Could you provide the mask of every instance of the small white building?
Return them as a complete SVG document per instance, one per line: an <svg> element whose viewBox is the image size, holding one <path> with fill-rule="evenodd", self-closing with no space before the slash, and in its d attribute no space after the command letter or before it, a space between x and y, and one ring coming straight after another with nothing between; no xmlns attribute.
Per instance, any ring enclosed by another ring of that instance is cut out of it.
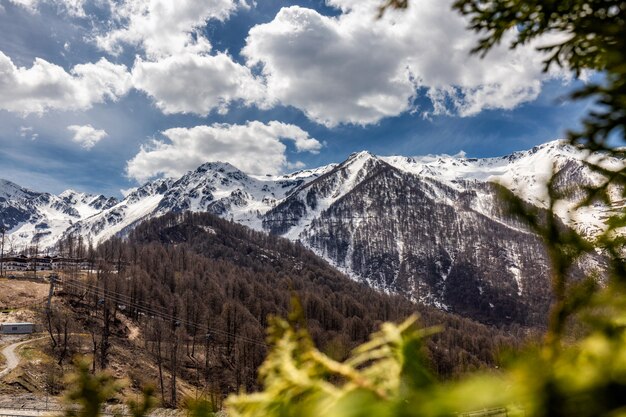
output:
<svg viewBox="0 0 626 417"><path fill-rule="evenodd" d="M0 323L0 334L30 334L34 332L35 325L32 323L23 322L21 323Z"/></svg>

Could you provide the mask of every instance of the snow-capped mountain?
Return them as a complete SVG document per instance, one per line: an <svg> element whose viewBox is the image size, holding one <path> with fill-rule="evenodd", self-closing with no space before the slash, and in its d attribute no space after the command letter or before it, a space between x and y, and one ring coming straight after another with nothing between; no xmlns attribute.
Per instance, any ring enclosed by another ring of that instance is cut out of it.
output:
<svg viewBox="0 0 626 417"><path fill-rule="evenodd" d="M75 223L115 206L118 202L116 198L82 193L71 190L67 190L59 195L31 191L5 180L0 180L0 224L7 232L7 237L5 249L9 252L22 250L29 246L38 246L41 250L53 247L61 235Z"/></svg>
<svg viewBox="0 0 626 417"><path fill-rule="evenodd" d="M313 180L334 167L331 165L314 170L301 171L288 175L276 177L272 176L261 177L248 175L228 163L216 162L204 164L176 180L170 179L160 179L147 183L128 194L124 200L111 207L72 225L64 234L75 233L92 242L100 242L116 235L122 235L136 224L150 217L161 215L168 212L197 211L204 211L232 219L257 229L261 227L262 216L297 187Z"/></svg>
<svg viewBox="0 0 626 417"><path fill-rule="evenodd" d="M598 204L593 207L581 209L576 208L582 197L580 191L582 186L595 184L599 179L581 161L586 158L590 162L597 163L608 169L615 170L623 167L624 161L613 158L602 158L598 155L589 156L589 154L569 145L564 141L554 141L528 150L501 157L481 159L445 156L431 156L411 158L393 156L382 159L401 170L421 176L434 178L455 188L459 189L455 184L464 181L497 183L504 186L533 205L547 209L549 198L546 184L554 172L560 194L570 194L555 209L562 219L584 236L592 238L604 230L606 218L610 213L625 208L624 202L615 189L613 207Z"/></svg>
<svg viewBox="0 0 626 417"><path fill-rule="evenodd" d="M298 240L354 278L382 290L401 293L412 299L489 321L535 323L545 316L549 302L548 260L540 239L506 211L497 183L501 184L541 208L547 205L546 181L555 171L558 184L565 189L571 184L589 184L595 180L581 162L585 155L563 142L557 141L499 158L475 159L456 156L381 157L365 152L355 153L344 162L282 176L251 176L226 163L206 163L178 179L161 179L149 182L134 190L121 201L68 191L57 196L29 191L7 181L0 183L0 218L16 247L38 241L40 247L52 246L57 238L72 233L83 236L84 240L97 243L115 235L122 235L143 220L168 212L207 211L254 228ZM580 196L573 193L567 203L558 207L558 212L567 223L591 237L603 229L603 221L611 210L623 210L623 200L612 207L598 205L582 211L572 210ZM608 161L616 166L624 161Z"/></svg>
<svg viewBox="0 0 626 417"><path fill-rule="evenodd" d="M496 184L488 182L461 178L445 179L440 177L431 165L418 173L393 165L386 160L364 152L352 156L329 173L300 188L264 216L263 228L273 233L299 240L348 274L381 290L401 293L412 299L481 319L535 323L546 315L550 299L548 260L540 239L505 212ZM405 159L415 169L420 162Z"/></svg>

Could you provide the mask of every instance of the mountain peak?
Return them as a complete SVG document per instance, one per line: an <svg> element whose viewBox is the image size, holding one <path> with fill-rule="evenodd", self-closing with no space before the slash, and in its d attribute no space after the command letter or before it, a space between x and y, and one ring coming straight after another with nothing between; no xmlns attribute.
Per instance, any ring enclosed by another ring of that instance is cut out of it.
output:
<svg viewBox="0 0 626 417"><path fill-rule="evenodd" d="M10 181L2 179L0 179L0 192L5 192L7 193L11 191L22 190L22 187Z"/></svg>
<svg viewBox="0 0 626 417"><path fill-rule="evenodd" d="M7 199L16 198L31 197L40 194L22 187L10 181L4 179L0 179L0 197Z"/></svg>
<svg viewBox="0 0 626 417"><path fill-rule="evenodd" d="M193 172L203 173L208 171L229 172L240 172L241 170L228 162L218 161L208 162L204 163L197 168Z"/></svg>
<svg viewBox="0 0 626 417"><path fill-rule="evenodd" d="M494 158L466 158L462 156L431 155L421 157L377 156L367 151L354 153L341 163L281 176L264 177L246 174L228 162L208 162L178 178L162 178L151 181L134 190L120 202L67 190L60 197L32 192L7 181L0 181L0 224L9 230L15 247L28 247L36 236L41 247L51 248L62 234L78 233L87 241L98 243L116 235L123 236L144 220L170 212L209 212L259 230L271 232L302 243L353 277L381 290L398 292L418 301L492 320L507 316L510 306L522 307L527 299L538 300L546 291L536 286L537 278L547 271L538 239L500 209L501 197L490 183L497 182L532 204L543 207L546 181L556 166L565 182L586 184L588 178L578 150L563 141L552 141L532 149ZM563 219L592 236L602 230L602 221L608 212L602 207L593 207L593 213L557 212ZM512 320L533 321L533 316L517 315ZM2 191L12 196L3 199Z"/></svg>
<svg viewBox="0 0 626 417"><path fill-rule="evenodd" d="M541 144L535 146L529 150L515 152L509 155L504 157L520 156L524 156L533 155L537 153L542 152L553 155L556 154L566 154L570 155L575 154L580 156L582 152L575 147L571 145L569 141L565 139L557 139Z"/></svg>
<svg viewBox="0 0 626 417"><path fill-rule="evenodd" d="M349 155L348 160L350 160L376 158L376 155L375 155L370 152L366 150L361 150L363 151L355 152Z"/></svg>
<svg viewBox="0 0 626 417"><path fill-rule="evenodd" d="M68 189L57 195L61 198L70 198L77 195L83 195L83 193L81 193L72 189Z"/></svg>
<svg viewBox="0 0 626 417"><path fill-rule="evenodd" d="M251 227L262 229L264 216L281 204L293 203L294 208L309 207L297 216L309 218L317 216L364 181L386 170L379 167L390 166L397 171L410 174L416 178L428 180L457 191L463 191L477 182L497 182L508 187L531 203L542 206L544 199L544 179L551 174L554 163L571 171L578 167L576 161L581 159L580 151L563 140L556 140L538 146L532 149L494 158L469 158L461 156L435 155L410 157L396 156L377 156L368 151L355 152L342 162L279 176L248 175L228 162L219 161L207 162L179 178L159 178L146 183L126 194L122 201L67 189L58 196L34 192L6 180L0 180L0 202L7 207L18 208L23 216L8 216L11 211L0 212L11 226L23 225L15 234L25 246L36 231L33 226L46 220L47 224L58 223L56 231L80 219L82 230L88 230L95 242L117 233L122 233L145 217L160 214L168 210L179 211L208 211L224 216L229 216ZM50 207L67 214L67 218L50 218ZM298 238L298 234L309 222L302 222L300 229L293 228L289 237ZM301 191L305 192L297 203L288 197ZM47 242L52 245L56 236L51 233Z"/></svg>

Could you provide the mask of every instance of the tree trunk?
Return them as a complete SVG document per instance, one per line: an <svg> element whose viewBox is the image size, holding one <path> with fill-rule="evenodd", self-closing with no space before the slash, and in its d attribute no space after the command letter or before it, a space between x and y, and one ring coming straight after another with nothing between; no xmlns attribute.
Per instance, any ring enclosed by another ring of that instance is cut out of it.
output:
<svg viewBox="0 0 626 417"><path fill-rule="evenodd" d="M171 398L172 406L176 408L177 402L177 370L178 348L178 340L175 329L173 335L173 348L171 354Z"/></svg>
<svg viewBox="0 0 626 417"><path fill-rule="evenodd" d="M162 357L161 340L161 336L160 331L157 331L158 334L157 339L157 361L159 373L159 379L161 394L161 400L164 404L165 401L164 388L163 374L162 365Z"/></svg>
<svg viewBox="0 0 626 417"><path fill-rule="evenodd" d="M69 322L69 318L66 317L64 324L64 331L63 348L58 363L58 365L62 365L64 359L67 353L68 347L68 339L69 331L68 333Z"/></svg>

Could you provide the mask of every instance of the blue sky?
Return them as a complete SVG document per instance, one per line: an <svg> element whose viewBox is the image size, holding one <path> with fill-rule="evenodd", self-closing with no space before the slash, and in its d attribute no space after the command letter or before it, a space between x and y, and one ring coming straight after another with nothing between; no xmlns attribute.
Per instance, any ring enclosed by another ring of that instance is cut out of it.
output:
<svg viewBox="0 0 626 417"><path fill-rule="evenodd" d="M572 103L562 99L579 83L564 72L541 73L541 57L532 44L510 53L505 45L482 60L467 55L476 38L464 29L464 20L450 11L447 0L423 0L406 12L390 12L381 20L374 19L377 0L280 1L190 0L0 0L0 177L33 189L58 193L66 189L115 195L148 179L164 175L177 176L208 160L226 160L252 174L279 173L341 161L353 152L365 149L384 155L456 154L461 151L472 157L497 156L562 137L568 128L574 128L586 108L584 103Z"/></svg>

